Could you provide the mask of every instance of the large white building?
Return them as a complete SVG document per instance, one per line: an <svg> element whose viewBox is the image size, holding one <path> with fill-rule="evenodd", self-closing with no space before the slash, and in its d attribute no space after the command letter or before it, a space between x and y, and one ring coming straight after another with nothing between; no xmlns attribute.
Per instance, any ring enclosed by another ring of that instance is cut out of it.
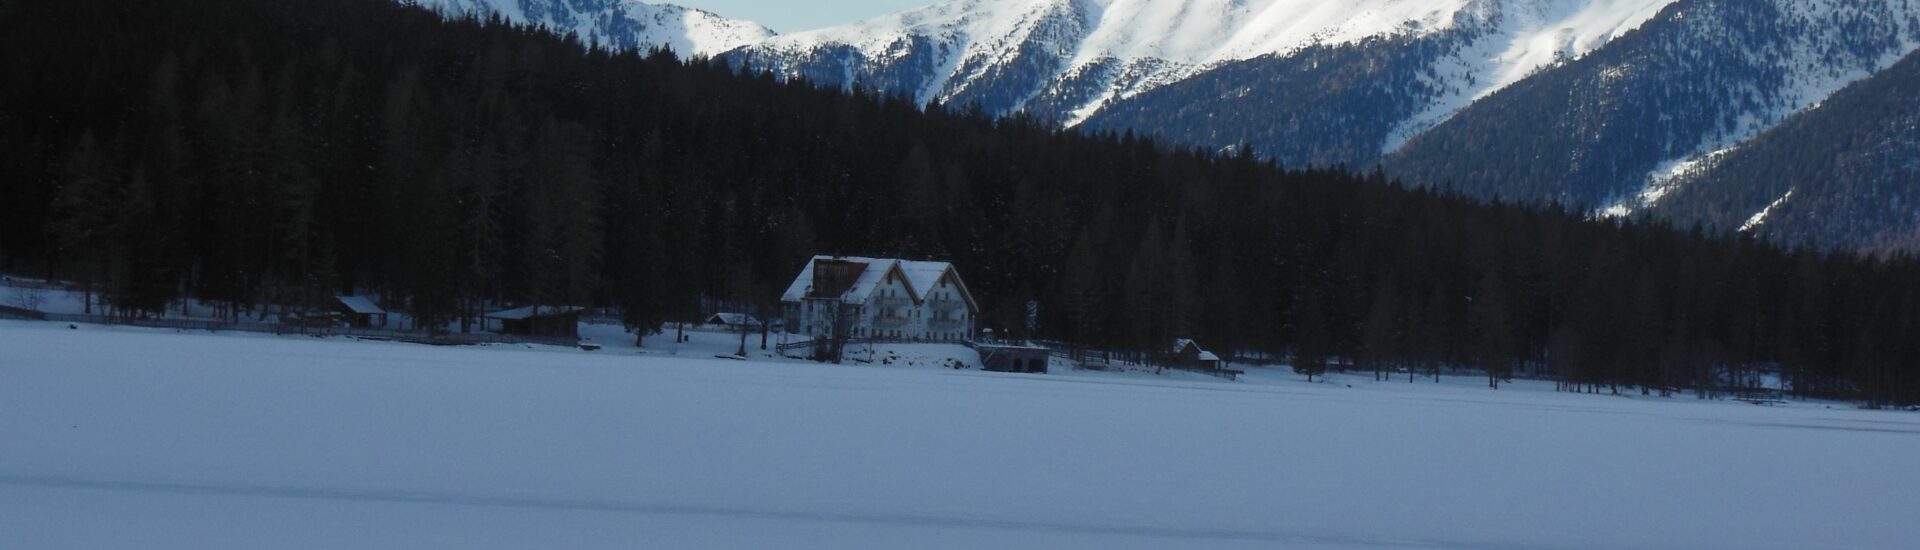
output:
<svg viewBox="0 0 1920 550"><path fill-rule="evenodd" d="M854 257L816 256L803 268L782 298L788 331L807 338L890 338L932 341L971 341L978 307L956 270L949 262L915 261Z"/></svg>

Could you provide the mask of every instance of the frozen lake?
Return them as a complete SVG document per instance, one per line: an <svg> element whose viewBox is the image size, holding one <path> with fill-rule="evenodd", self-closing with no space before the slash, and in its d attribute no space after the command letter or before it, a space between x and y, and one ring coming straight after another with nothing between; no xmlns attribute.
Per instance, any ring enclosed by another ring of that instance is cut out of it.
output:
<svg viewBox="0 0 1920 550"><path fill-rule="evenodd" d="M1005 375L934 367L719 361L700 345L642 356L628 344L593 353L557 348L457 348L267 336L190 334L0 321L0 548L876 548L1913 548L1920 535L1920 414L1856 410L1841 404L1795 403L1785 406L1553 393L1550 384L1518 382L1495 393L1475 379L1377 383L1369 375L1310 385L1287 372L1254 369L1242 381L1097 374Z"/></svg>

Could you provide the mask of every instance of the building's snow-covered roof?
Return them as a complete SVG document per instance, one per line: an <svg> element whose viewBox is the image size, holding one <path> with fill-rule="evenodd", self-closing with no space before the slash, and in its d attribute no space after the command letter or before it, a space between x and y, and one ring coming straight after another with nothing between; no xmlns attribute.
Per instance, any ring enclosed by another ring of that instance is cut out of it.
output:
<svg viewBox="0 0 1920 550"><path fill-rule="evenodd" d="M582 311L587 308L575 306L529 306L496 312L487 314L484 318L503 320L523 320L538 317L543 317L570 314Z"/></svg>
<svg viewBox="0 0 1920 550"><path fill-rule="evenodd" d="M884 278L885 269L891 260L857 257L844 257L816 256L804 267L783 295L782 301L797 302L807 297L814 282L813 274L815 262L822 260L839 260L866 265L855 281L843 295L841 299L854 303L861 303Z"/></svg>
<svg viewBox="0 0 1920 550"><path fill-rule="evenodd" d="M1172 348L1172 352L1176 354L1180 353L1190 346L1198 351L1198 360L1205 361L1221 361L1219 356L1202 348L1195 340L1182 338L1183 339L1176 339Z"/></svg>
<svg viewBox="0 0 1920 550"><path fill-rule="evenodd" d="M336 296L336 299L345 307L355 314L385 314L386 312L375 303L371 298L359 296Z"/></svg>
<svg viewBox="0 0 1920 550"><path fill-rule="evenodd" d="M760 320L751 315L740 313L726 313L724 312L715 314L708 319L709 324L719 323L719 324L739 326L741 325L756 326L760 324Z"/></svg>
<svg viewBox="0 0 1920 550"><path fill-rule="evenodd" d="M953 269L951 262L921 261L860 257L823 256L815 256L800 272L783 295L782 300L788 302L798 302L806 298L813 283L814 263L823 260L837 260L863 264L867 266L841 299L850 303L863 303L884 280L888 272L895 268L900 269L908 284L911 297L917 301L925 299L927 292L938 284L942 276ZM959 283L961 294L969 304L973 305L973 299L963 283ZM956 271L955 282L960 281Z"/></svg>
<svg viewBox="0 0 1920 550"><path fill-rule="evenodd" d="M937 285L941 277L953 267L947 262L921 261L911 261L901 260L898 264L916 294L924 296Z"/></svg>

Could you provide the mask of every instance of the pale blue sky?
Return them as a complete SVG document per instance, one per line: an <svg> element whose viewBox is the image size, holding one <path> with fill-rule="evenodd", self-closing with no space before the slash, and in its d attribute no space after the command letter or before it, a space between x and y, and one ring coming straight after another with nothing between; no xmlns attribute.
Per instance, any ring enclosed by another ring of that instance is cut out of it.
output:
<svg viewBox="0 0 1920 550"><path fill-rule="evenodd" d="M646 0L652 3L668 3L703 9L730 18L753 21L769 27L781 33L809 30L848 23L880 15L933 4L936 0Z"/></svg>

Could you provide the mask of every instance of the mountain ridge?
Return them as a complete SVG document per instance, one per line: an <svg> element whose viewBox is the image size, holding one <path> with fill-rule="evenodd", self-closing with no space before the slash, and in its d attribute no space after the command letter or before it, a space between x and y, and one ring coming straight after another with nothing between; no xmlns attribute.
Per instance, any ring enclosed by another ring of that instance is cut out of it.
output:
<svg viewBox="0 0 1920 550"><path fill-rule="evenodd" d="M499 15L513 22L542 26L561 33L573 33L588 43L618 50L645 50L665 46L683 55L712 56L775 36L775 32L757 23L723 17L710 11L669 4L653 4L629 0L413 0L424 7L452 15Z"/></svg>
<svg viewBox="0 0 1920 550"><path fill-rule="evenodd" d="M907 92L916 102L978 103L994 116L1020 112L1072 124L1085 119L1110 99L1126 97L1183 79L1220 63L1295 51L1315 44L1352 42L1378 36L1438 32L1452 25L1455 14L1490 0L1449 0L1440 3L1409 0L1364 0L1337 5L1299 0L1182 0L1178 2L1150 2L1142 0L953 0L843 26L781 36L726 54L737 66L834 85L878 87ZM998 81L988 94L979 89L988 78Z"/></svg>
<svg viewBox="0 0 1920 550"><path fill-rule="evenodd" d="M1416 182L1445 182L1474 196L1529 200L1551 200L1612 215L1625 215L1652 205L1672 190L1666 178L1743 142L1820 103L1845 86L1881 71L1920 46L1920 6L1906 0L1688 0L1671 6L1652 22L1590 55L1550 69L1479 100L1383 159L1388 172Z"/></svg>
<svg viewBox="0 0 1920 550"><path fill-rule="evenodd" d="M718 60L738 70L901 96L918 104L973 108L993 118L1015 114L1086 131L1132 133L1174 146L1223 151L1249 146L1260 155L1289 166L1380 166L1387 175L1418 185L1442 186L1480 198L1557 202L1605 217L1679 211L1658 206L1738 147L1821 105L1841 89L1875 76L1920 47L1920 2L1907 0L1357 0L1335 4L1299 0L949 0L849 24L782 35L749 23L713 24L701 39L662 22L715 19L709 12L623 0L428 0L447 13L489 11L580 36L589 43L628 49L661 44ZM1751 198L1721 185L1726 203L1709 210L1693 192L1689 211L1754 210ZM1766 222L1764 234L1794 240L1795 225L1819 216L1783 215ZM1780 208L1797 213L1795 204L1842 204L1804 190ZM1886 246L1820 237L1811 240L1845 246ZM1804 231L1832 233L1817 223Z"/></svg>

